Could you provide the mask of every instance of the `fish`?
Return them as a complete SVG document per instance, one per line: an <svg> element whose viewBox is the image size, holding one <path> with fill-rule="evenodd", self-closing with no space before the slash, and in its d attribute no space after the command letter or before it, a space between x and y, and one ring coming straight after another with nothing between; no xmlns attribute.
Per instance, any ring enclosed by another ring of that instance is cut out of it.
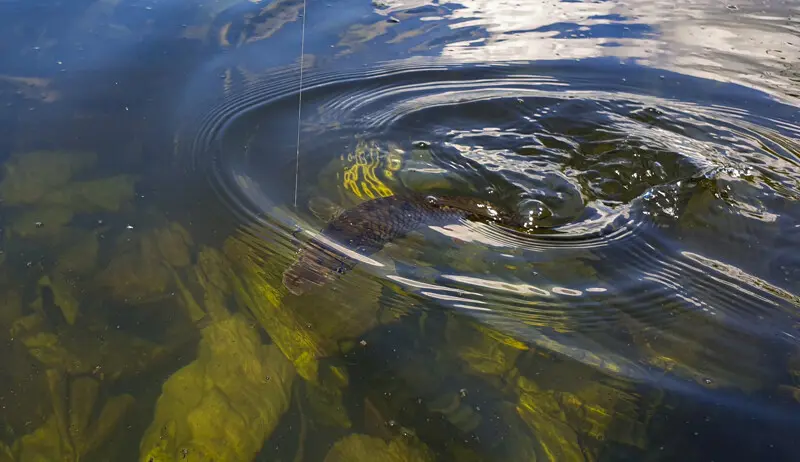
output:
<svg viewBox="0 0 800 462"><path fill-rule="evenodd" d="M395 195L371 199L343 211L332 219L319 234L304 244L300 249L295 260L283 273L283 284L291 294L300 295L331 282L354 268L360 260L378 252L388 243L424 226L440 226L464 220L490 222L517 228L519 220L515 213L485 200L467 196L438 196L409 193Z"/></svg>

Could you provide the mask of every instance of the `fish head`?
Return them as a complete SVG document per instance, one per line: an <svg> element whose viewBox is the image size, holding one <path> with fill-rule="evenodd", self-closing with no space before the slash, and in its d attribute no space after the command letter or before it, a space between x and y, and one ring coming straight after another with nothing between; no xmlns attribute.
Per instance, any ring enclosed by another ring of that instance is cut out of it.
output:
<svg viewBox="0 0 800 462"><path fill-rule="evenodd" d="M345 263L333 252L327 249L315 246L301 250L296 261L283 272L283 284L293 295L300 295L331 282L346 271Z"/></svg>

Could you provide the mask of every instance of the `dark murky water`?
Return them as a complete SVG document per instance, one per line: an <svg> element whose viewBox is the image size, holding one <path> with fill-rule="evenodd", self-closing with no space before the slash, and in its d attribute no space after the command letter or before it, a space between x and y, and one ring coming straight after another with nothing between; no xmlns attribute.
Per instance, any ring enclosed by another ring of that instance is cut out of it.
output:
<svg viewBox="0 0 800 462"><path fill-rule="evenodd" d="M800 422L800 108L800 6L795 2L529 1L307 0L302 102L298 115L302 1L5 1L0 3L0 135L3 259L0 268L0 417L0 460L455 461L797 460ZM334 280L303 294L291 294L281 280L301 248L339 214L375 198L406 194L471 197L525 218L513 228L486 220L427 220L349 269L328 268Z"/></svg>

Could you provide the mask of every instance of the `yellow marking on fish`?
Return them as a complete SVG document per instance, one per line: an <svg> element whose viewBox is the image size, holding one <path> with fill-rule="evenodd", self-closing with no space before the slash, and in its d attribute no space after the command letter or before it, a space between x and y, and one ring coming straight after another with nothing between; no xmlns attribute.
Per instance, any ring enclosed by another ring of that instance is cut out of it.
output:
<svg viewBox="0 0 800 462"><path fill-rule="evenodd" d="M374 199L380 197L388 197L393 195L392 190L379 178L378 174L381 164L380 152L374 145L359 141L354 152L347 154L346 161L350 166L345 169L343 179L343 186L361 199ZM402 160L397 153L390 153L387 159L387 165L381 172L389 179L393 179L395 171L399 170L402 165Z"/></svg>

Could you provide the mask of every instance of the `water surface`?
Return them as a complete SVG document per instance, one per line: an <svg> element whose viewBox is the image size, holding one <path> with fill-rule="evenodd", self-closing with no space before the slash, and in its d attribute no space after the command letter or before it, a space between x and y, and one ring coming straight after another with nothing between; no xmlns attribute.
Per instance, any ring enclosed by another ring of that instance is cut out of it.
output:
<svg viewBox="0 0 800 462"><path fill-rule="evenodd" d="M800 242L800 8L795 2L642 1L296 1L42 1L0 3L0 66L3 259L0 280L3 363L0 385L1 456L9 460L328 460L796 460L800 422L800 262L795 250ZM344 208L403 192L468 196L495 203L527 218L521 229L468 220L419 227L317 290L293 296L280 281L299 249Z"/></svg>

